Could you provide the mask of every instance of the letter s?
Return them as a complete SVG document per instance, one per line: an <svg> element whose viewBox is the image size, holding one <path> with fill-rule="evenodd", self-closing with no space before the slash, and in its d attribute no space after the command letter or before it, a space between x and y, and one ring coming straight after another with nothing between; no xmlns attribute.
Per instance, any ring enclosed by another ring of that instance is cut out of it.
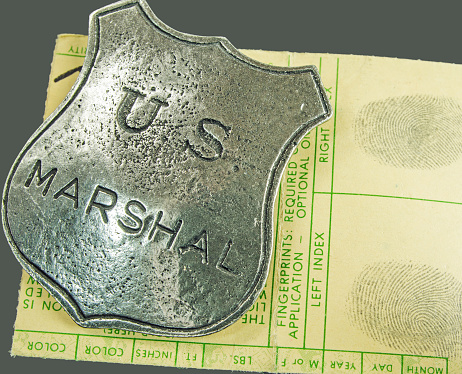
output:
<svg viewBox="0 0 462 374"><path fill-rule="evenodd" d="M210 132L205 129L204 125L215 125L221 128L225 133L225 138L229 136L231 129L231 127L226 126L217 120L207 118L201 120L198 124L196 128L197 135L203 142L207 146L214 151L215 154L211 157L208 157L193 147L188 140L186 145L196 157L202 160L207 161L214 161L221 157L222 157L223 151L224 150L223 145L219 139Z"/></svg>

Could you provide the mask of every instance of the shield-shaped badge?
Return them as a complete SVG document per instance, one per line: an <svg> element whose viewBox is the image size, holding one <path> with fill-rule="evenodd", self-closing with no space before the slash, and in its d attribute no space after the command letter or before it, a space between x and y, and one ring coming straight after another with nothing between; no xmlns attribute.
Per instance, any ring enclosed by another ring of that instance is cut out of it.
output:
<svg viewBox="0 0 462 374"><path fill-rule="evenodd" d="M3 225L12 249L22 266L54 296L78 324L87 327L113 327L168 336L194 336L215 332L237 320L253 303L264 286L271 258L273 203L280 178L286 161L303 135L332 114L316 67L282 68L263 65L240 54L226 39L186 35L173 30L157 19L143 0L128 0L97 10L91 17L87 56L78 81L66 99L28 142L13 165L5 187L3 201Z"/></svg>

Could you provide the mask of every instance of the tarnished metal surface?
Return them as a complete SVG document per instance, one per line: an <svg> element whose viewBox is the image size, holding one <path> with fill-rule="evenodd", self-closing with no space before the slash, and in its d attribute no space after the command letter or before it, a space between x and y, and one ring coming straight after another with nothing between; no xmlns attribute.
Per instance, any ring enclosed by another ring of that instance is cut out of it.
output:
<svg viewBox="0 0 462 374"><path fill-rule="evenodd" d="M144 1L121 1L98 11L91 16L88 52L83 69L75 86L64 102L36 132L17 158L8 178L3 197L3 225L14 254L25 269L55 297L78 324L88 327L114 327L168 336L193 336L215 332L237 320L252 304L264 286L271 258L273 202L284 165L299 140L306 132L329 117L331 110L315 67L289 69L267 66L250 60L236 51L226 39L186 35L173 30L158 20Z"/></svg>

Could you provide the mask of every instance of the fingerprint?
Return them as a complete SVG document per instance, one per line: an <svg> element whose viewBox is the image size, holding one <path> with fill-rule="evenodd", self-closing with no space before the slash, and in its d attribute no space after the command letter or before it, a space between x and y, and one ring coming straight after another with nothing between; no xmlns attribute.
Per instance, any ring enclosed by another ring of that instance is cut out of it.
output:
<svg viewBox="0 0 462 374"><path fill-rule="evenodd" d="M397 167L417 169L431 169L449 165L460 157L462 150L462 107L452 98L421 95L409 96L393 97L367 104L360 111L355 121L355 137L358 144L368 153L379 162Z"/></svg>
<svg viewBox="0 0 462 374"><path fill-rule="evenodd" d="M462 283L453 276L430 266L413 263L385 262L366 266L362 273L357 277L348 298L348 304L347 309L350 322L374 340L405 353L420 355L433 355L441 357L462 357Z"/></svg>

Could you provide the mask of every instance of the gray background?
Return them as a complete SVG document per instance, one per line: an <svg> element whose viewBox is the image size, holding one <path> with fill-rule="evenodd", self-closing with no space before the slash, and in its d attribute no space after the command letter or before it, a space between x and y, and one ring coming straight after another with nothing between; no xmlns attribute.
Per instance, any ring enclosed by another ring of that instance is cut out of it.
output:
<svg viewBox="0 0 462 374"><path fill-rule="evenodd" d="M164 1L147 0L152 9L161 20L177 30L198 35L218 35L227 37L237 48L274 50L287 50L297 52L323 52L370 55L462 63L461 34L461 3L457 1L380 1L291 1L232 1L206 0ZM60 33L87 33L88 15L94 10L108 4L110 0L10 0L1 6L1 94L0 179L2 187L15 158L32 133L41 124L55 36ZM2 300L1 312L0 365L2 372L37 373L64 371L68 373L93 373L109 371L113 373L204 373L205 370L163 368L25 358L10 358L10 352L21 271L2 233L0 243Z"/></svg>

